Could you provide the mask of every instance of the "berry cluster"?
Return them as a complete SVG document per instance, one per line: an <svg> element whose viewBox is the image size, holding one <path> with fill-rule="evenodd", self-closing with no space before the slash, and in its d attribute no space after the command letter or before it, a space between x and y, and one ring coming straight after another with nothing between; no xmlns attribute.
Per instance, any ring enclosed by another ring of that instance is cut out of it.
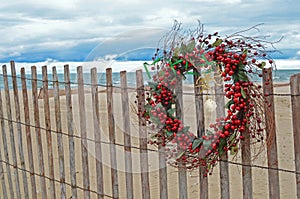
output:
<svg viewBox="0 0 300 199"><path fill-rule="evenodd" d="M145 111L139 114L146 119L146 125L150 127L149 133L152 135L148 143L166 147L168 162L173 166L183 165L188 169L193 169L202 166L206 167L208 173L212 169L222 155L227 154L227 151L237 152L240 140L244 139L245 134L250 134L255 141L259 142L263 140L263 136L262 105L264 101L261 91L261 86L256 84L251 81L251 76L256 75L261 76L261 70L266 64L263 60L268 60L272 66L273 62L267 54L266 48L263 44L263 41L243 36L236 34L223 38L219 36L218 32L204 36L202 31L187 40L185 35L169 43L173 44L168 53L165 49L160 57L158 57L160 50L158 49L153 61L151 69L156 73L153 76L148 72L153 81L149 82L150 91L146 93L146 100ZM195 133L190 132L189 127L184 125L181 119L176 112L176 89L178 76L184 77L188 74L196 75L200 78L203 73L214 73L217 71L222 78L224 82L224 94L227 99L227 113L225 117L216 119L215 123L211 124L202 137L196 137Z"/></svg>

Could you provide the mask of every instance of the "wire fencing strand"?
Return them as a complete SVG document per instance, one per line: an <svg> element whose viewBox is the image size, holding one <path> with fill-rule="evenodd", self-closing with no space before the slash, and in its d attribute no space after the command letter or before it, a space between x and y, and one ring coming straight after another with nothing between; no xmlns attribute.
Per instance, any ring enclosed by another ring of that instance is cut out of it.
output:
<svg viewBox="0 0 300 199"><path fill-rule="evenodd" d="M95 84L87 83L84 82L83 84L81 83L79 84L86 86L98 86L100 87L107 88L111 87L113 88L117 88L121 89L121 86L113 85L112 86L104 84L97 83L96 85ZM214 96L221 95L225 96L224 92L223 94L207 93L209 92L204 93L196 94L192 92L182 92L183 95L197 96L201 95L210 96ZM45 81L41 79L27 78L29 77L23 78L19 76L12 75L8 75L2 74L0 72L0 76L13 77L15 77L19 79L23 79L33 81L43 82ZM300 95L295 95L288 93L271 93L267 95L270 95L282 97L285 97L300 96ZM80 85L78 84L80 83L71 81L69 82L61 81L47 80L48 83L55 83L53 82L60 84L65 84ZM125 89L138 91L139 90L140 90L139 88L130 87L126 87ZM151 89L149 89L146 87L144 88L140 89L142 90L147 91L151 91Z"/></svg>
<svg viewBox="0 0 300 199"><path fill-rule="evenodd" d="M8 165L21 171L24 171L30 174L31 175L35 175L39 177L42 177L51 181L57 182L58 183L62 183L69 186L73 188L76 188L84 191L88 191L92 193L96 193L95 194L111 198L113 198L112 196L105 194L101 194L94 190L88 189L82 187L77 185L74 187L71 183L65 182L61 182L61 181L54 178L50 178L49 176L43 175L37 173L33 173L28 170L22 168L3 160L0 160L0 162L1 162Z"/></svg>
<svg viewBox="0 0 300 199"><path fill-rule="evenodd" d="M280 168L274 168L260 165L248 164L243 164L238 162L230 161L218 160L226 163L241 166L243 166L255 168L270 170L276 170L281 172L297 174L300 174L300 171L284 169ZM86 139L89 141L96 143L109 144L107 145L115 144L113 145L124 147L124 146L139 150L141 149L140 147L132 146L128 146L123 144L117 143L113 143L106 141L97 141L90 138L83 138ZM14 120L10 120L6 118L0 117L0 119L5 119L3 120L9 121L15 123L19 123L22 125L29 126L33 128L38 128L46 131L46 128L42 127L39 127L32 125L20 122ZM79 139L83 139L81 136L73 135L72 136L67 133L61 132L56 131L51 129L51 132L54 133ZM151 149L147 148L146 150L159 153L159 150Z"/></svg>
<svg viewBox="0 0 300 199"><path fill-rule="evenodd" d="M233 165L242 166L261 169L266 170L275 170L286 173L291 173L296 175L300 175L300 171L292 170L281 168L274 168L260 165L250 164L244 164L237 162L232 161L218 160ZM42 177L55 182L62 183L60 180L54 179L47 176L36 173L33 173L28 170L21 168L16 165L10 163L1 159L0 162L4 163L21 171L24 171L37 176ZM130 148L139 150L141 147L133 146L127 146L123 144L117 143L113 143L106 141L97 141L93 139L89 138L85 138L86 140L91 142L111 145L112 144L123 147L125 146ZM38 128L42 130L46 131L47 129L43 127L38 127L34 125L22 122L9 119L4 117L0 117L0 119L15 123L18 123L24 126L28 126L34 128ZM56 131L51 129L51 133L59 134L70 137L73 137L77 139L84 139L80 136L76 135L69 135L68 133ZM300 95L293 95L289 93L273 93L268 95L283 97L300 96ZM51 83L57 82L60 84L69 84L78 85L78 82L69 82L59 81L47 80ZM99 195L97 191L84 188L76 185L75 189L76 188L84 191L88 191ZM200 95L207 95L211 96L220 95L226 95L224 94L203 93L199 94ZM43 83L43 79L24 78L27 80L35 80ZM108 88L110 86L103 84L96 84L96 86ZM5 75L1 74L0 75L10 77L15 77L20 79L24 79L19 76ZM191 92L183 92L184 95L190 95L195 96L195 94ZM147 148L146 150L159 153L159 151L154 149ZM84 83L83 86L95 86L94 84L88 83ZM64 182L65 185L72 187L75 187L70 183ZM130 89L137 91L140 88L127 87ZM101 195L109 198L113 198L112 196L105 194ZM121 86L114 85L110 87L117 88L121 88ZM149 92L149 89L142 89Z"/></svg>

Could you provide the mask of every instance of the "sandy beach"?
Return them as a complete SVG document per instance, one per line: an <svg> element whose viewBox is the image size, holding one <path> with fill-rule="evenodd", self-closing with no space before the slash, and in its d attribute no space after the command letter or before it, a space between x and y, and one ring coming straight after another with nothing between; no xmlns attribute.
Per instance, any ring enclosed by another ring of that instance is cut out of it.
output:
<svg viewBox="0 0 300 199"><path fill-rule="evenodd" d="M279 161L279 168L291 170L295 170L294 163L294 156L292 127L291 108L290 98L285 96L275 96L275 103L278 153ZM253 195L255 199L261 199L268 198L268 187L267 170L257 168L253 168ZM116 136L116 143L124 144L123 136L124 138L121 98L120 92L115 89L113 101ZM159 197L158 154L155 152L149 152L149 162L151 198L155 199ZM229 169L230 179L230 193L232 199L238 199L242 198L242 180L241 167L236 165L230 165ZM279 172L281 198L296 198L295 175L291 173ZM116 146L118 167L119 193L121 199L126 198L124 151L123 146ZM184 95L184 118L185 124L191 126L191 131L194 133L196 128L194 99L192 95ZM108 195L112 195L111 186L109 149L109 145L102 144L102 151L104 170L104 192ZM102 141L108 141L107 109L106 104L106 94L104 90L99 93L100 107L100 121ZM139 154L137 149L132 149L134 180L134 194L135 198L141 198L141 192ZM92 99L88 87L85 95L86 113L86 122L88 138L94 139ZM91 185L90 189L96 191L96 178L94 142L88 141L87 147L89 154L89 176ZM176 168L168 167L168 188L169 198L178 198L178 176ZM188 186L188 194L189 198L199 198L199 181L198 172L187 172ZM209 199L220 198L219 177L219 169L217 165L211 177L209 175ZM78 186L83 186L82 182L83 180L81 160L81 146L80 139L75 138L76 169ZM75 134L80 136L78 96L75 90L72 94ZM132 145L139 147L137 120L135 113L131 110L131 133ZM59 179L59 174L57 134L52 132L52 146L54 158L55 172L55 179ZM70 182L68 137L63 134L64 154L65 160L66 182ZM66 99L63 91L60 95L62 123L63 132L67 133L67 122ZM37 157L37 143L35 129L31 127L31 132L33 148L34 166L35 172L39 174L39 167ZM46 130L41 130L43 143L45 167L45 175L49 176L46 135ZM51 129L56 131L55 119L54 100L50 97ZM29 168L28 163L25 127L22 125L23 144L25 157L25 166L28 171ZM41 126L45 128L44 107L43 99L39 99L40 118ZM258 165L267 166L265 150L258 158L254 160L253 164ZM30 121L34 126L32 96L30 91L28 91L29 99ZM289 93L289 85L275 86L275 93ZM213 112L206 108L206 126L214 119ZM23 100L21 90L19 96L21 107L21 121L24 122ZM13 96L11 91L11 101L13 120L15 120L15 114ZM41 197L40 186L39 187L40 178L36 176L36 181L39 199ZM60 184L55 182L57 197L60 198ZM129 98L132 104L135 98L135 92L129 92ZM17 143L17 124L13 123L15 140ZM6 137L10 143L8 125L6 120ZM71 198L71 188L67 185L67 198ZM7 182L6 164L3 164L5 181ZM21 187L21 191L23 194L22 184L21 171L19 171L19 175ZM78 194L79 198L83 198L83 191L78 189ZM12 160L10 144L8 150L10 161ZM27 173L29 191L30 193L30 182L29 173ZM46 179L47 190L49 195L49 180ZM5 103L4 92L1 92L3 104ZM0 147L3 159L3 146L1 143ZM239 155L234 161L241 162ZM18 165L20 160L17 147L17 151ZM96 198L96 194L91 193L91 198ZM6 117L6 106L4 105L4 114ZM229 156L229 160L232 160L233 156ZM209 100L205 96L204 100Z"/></svg>

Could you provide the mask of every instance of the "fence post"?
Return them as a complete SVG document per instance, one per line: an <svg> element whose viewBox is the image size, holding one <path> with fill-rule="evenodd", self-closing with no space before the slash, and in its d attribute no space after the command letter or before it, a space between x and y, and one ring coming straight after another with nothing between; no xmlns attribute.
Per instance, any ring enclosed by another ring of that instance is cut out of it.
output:
<svg viewBox="0 0 300 199"><path fill-rule="evenodd" d="M2 133L3 148L4 154L4 160L8 163L9 163L8 148L7 144L6 131L5 127L3 111L2 101L1 90L0 93L0 121ZM10 197L13 198L14 198L14 193L12 181L11 176L12 176L11 173L10 167L7 163L6 166L6 167L8 183L10 193ZM4 189L4 186L2 186L2 189ZM5 198L5 196L6 194L3 193ZM2 156L1 157L2 159ZM1 164L2 166L2 163Z"/></svg>
<svg viewBox="0 0 300 199"><path fill-rule="evenodd" d="M32 94L34 109L35 130L36 134L37 146L38 153L39 169L39 174L41 175L40 179L40 183L41 189L42 198L45 199L47 198L47 193L46 184L44 176L45 172L44 168L43 149L42 143L40 126L39 113L39 107L37 89L37 76L36 67L34 66L31 67L32 89Z"/></svg>
<svg viewBox="0 0 300 199"><path fill-rule="evenodd" d="M61 199L65 199L66 197L65 175L64 156L64 149L63 140L61 132L62 132L61 115L60 104L59 89L58 78L57 74L56 67L54 67L52 68L54 96L55 110L55 117L56 125L57 137L58 149L59 163L60 183L60 191Z"/></svg>
<svg viewBox="0 0 300 199"><path fill-rule="evenodd" d="M220 182L221 198L224 199L229 199L230 197L230 189L229 178L228 159L228 153L224 153L220 158L221 161L219 162L220 166ZM216 114L218 118L224 118L225 116L225 107L224 92L223 81L219 71L215 71L215 98L217 107L216 108Z"/></svg>
<svg viewBox="0 0 300 199"><path fill-rule="evenodd" d="M78 95L79 111L80 121L81 141L82 161L83 178L84 196L87 199L91 198L90 197L90 193L89 188L90 190L89 173L88 159L87 142L86 119L85 106L84 86L83 74L82 70L82 66L78 66L80 67L77 67L78 87Z"/></svg>
<svg viewBox="0 0 300 199"><path fill-rule="evenodd" d="M276 132L275 115L274 104L273 87L272 72L272 68L266 68L268 69L263 69L263 90L265 97L267 103L264 104L265 115L266 129L267 139L268 137L267 146L267 151L268 167L275 168L273 169L268 169L269 189L269 198L275 199L280 198L280 194L279 179L278 170L274 170L274 169L278 169L277 146L276 139Z"/></svg>
<svg viewBox="0 0 300 199"><path fill-rule="evenodd" d="M74 136L74 130L72 106L72 97L71 92L70 77L69 66L65 64L64 69L65 91L66 91L66 101L67 121L68 125L69 145L69 151L70 171L71 180L72 194L72 199L77 199L77 191L76 186L77 188L76 179L76 170L75 155Z"/></svg>
<svg viewBox="0 0 300 199"><path fill-rule="evenodd" d="M36 184L34 173L34 162L33 157L32 142L30 126L30 120L29 105L28 98L26 81L25 70L24 68L21 68L21 76L22 88L23 102L24 112L25 124L26 124L25 128L26 134L27 148L27 152L29 164L30 177L31 181L31 185L32 199L37 199Z"/></svg>
<svg viewBox="0 0 300 199"><path fill-rule="evenodd" d="M175 90L176 98L176 116L183 122L184 122L183 107L183 100L182 81L182 77L181 75L177 75L176 80L177 82ZM185 165L184 165L180 163L178 165L178 172L179 190L179 199L186 199L188 198L187 189L187 179Z"/></svg>
<svg viewBox="0 0 300 199"><path fill-rule="evenodd" d="M101 136L100 127L101 129L100 122L99 107L98 88L98 84L97 69L92 67L91 72L91 79L92 89L91 87L92 93L92 101L93 117L94 129L95 149L96 168L97 178L97 198L99 199L104 199L103 176L102 153L101 144Z"/></svg>
<svg viewBox="0 0 300 199"><path fill-rule="evenodd" d="M49 176L51 179L49 183L50 183L50 193L52 198L55 199L56 197L55 185L54 180L54 169L53 158L52 139L51 130L50 111L49 103L48 88L48 83L47 66L43 66L42 68L43 84L43 93L44 109L44 113L46 129L47 144L48 162Z"/></svg>
<svg viewBox="0 0 300 199"><path fill-rule="evenodd" d="M205 119L204 112L203 95L202 86L196 82L199 80L197 79L201 77L198 73L198 71L194 70L194 83L195 103L196 116L197 128L197 136L199 137L203 137L201 136L205 135ZM203 199L207 199L208 197L208 178L203 175L206 173L206 168L202 166L200 166L199 169L199 178L200 198Z"/></svg>
<svg viewBox="0 0 300 199"><path fill-rule="evenodd" d="M5 65L4 65L2 69L3 69L4 83L5 92L6 106L7 115L9 131L10 133L10 141L12 157L14 166L17 166L17 160L15 144L15 139L13 125L12 121L11 104L10 94L9 89L8 80L7 69ZM19 181L18 169L16 167L14 170L15 183L16 187L16 194L17 198L21 198L20 186Z"/></svg>
<svg viewBox="0 0 300 199"><path fill-rule="evenodd" d="M138 100L138 110L140 114L139 117L139 132L140 140L139 138L140 146L140 159L142 187L142 194L144 199L150 199L149 175L148 166L147 142L147 133L145 123L145 119L140 115L144 113L145 107L144 84L142 70L137 70L136 73L137 92Z"/></svg>
<svg viewBox="0 0 300 199"><path fill-rule="evenodd" d="M244 139L241 142L241 147L242 165L242 173L243 191L243 198L246 199L252 199L253 197L253 193L252 174L252 168L250 167L251 163L251 158L250 139L250 134L246 132L246 133L242 134L244 135Z"/></svg>
<svg viewBox="0 0 300 199"><path fill-rule="evenodd" d="M5 181L3 165L2 156L1 148L0 150L0 162L1 160L0 167L0 176L1 180L2 194L4 195L2 195L4 199L7 199L8 198L7 193Z"/></svg>
<svg viewBox="0 0 300 199"><path fill-rule="evenodd" d="M291 76L290 80L291 92L292 112L293 131L294 145L295 164L295 168L298 173L300 170L300 110L300 74L296 74L292 76ZM296 180L297 198L300 198L300 174L296 174Z"/></svg>
<svg viewBox="0 0 300 199"><path fill-rule="evenodd" d="M29 198L28 188L27 177L25 169L25 162L23 148L23 144L22 137L23 137L22 133L20 112L19 95L18 87L17 82L16 72L15 68L15 64L12 60L10 63L11 67L11 71L13 88L14 98L15 106L15 110L17 125L18 139L19 155L21 167L23 169L22 174L23 181L24 195L25 198Z"/></svg>
<svg viewBox="0 0 300 199"><path fill-rule="evenodd" d="M107 95L107 100L108 120L109 134L110 148L111 172L111 176L112 188L113 198L119 198L119 188L118 181L117 162L116 155L115 136L115 123L114 119L113 100L113 90L112 73L112 69L107 67L106 71L106 75Z"/></svg>
<svg viewBox="0 0 300 199"><path fill-rule="evenodd" d="M120 74L121 87L122 107L122 115L124 120L123 125L124 141L125 161L125 165L126 185L126 189L127 199L133 199L133 182L132 169L131 140L130 118L129 111L128 88L127 90L127 75L126 71L121 71Z"/></svg>

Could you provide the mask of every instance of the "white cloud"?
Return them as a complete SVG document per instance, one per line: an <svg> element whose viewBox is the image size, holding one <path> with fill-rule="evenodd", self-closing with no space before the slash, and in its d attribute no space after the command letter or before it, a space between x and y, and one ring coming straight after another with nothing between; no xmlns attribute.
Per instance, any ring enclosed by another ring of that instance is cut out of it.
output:
<svg viewBox="0 0 300 199"><path fill-rule="evenodd" d="M290 48L295 49L295 53L299 50L300 42L300 15L298 11L300 8L300 4L292 4L288 1L238 0L191 0L183 1L175 0L171 3L166 1L150 0L141 1L135 0L122 1L118 0L113 1L105 0L100 1L94 0L82 1L84 0L54 0L50 1L34 0L23 1L17 0L18 1L4 2L0 4L0 33L1 37L0 44L1 48L0 53L0 57L8 57L26 52L35 48L41 51L50 49L61 48L72 50L75 46L79 46L85 43L91 42L95 42L95 45L106 38L110 38L119 34L139 28L144 27L156 27L169 29L172 25L174 19L183 22L184 27L191 27L197 25L198 19L206 25L205 29L212 32L216 31L225 34L247 28L259 23L266 23L261 28L263 34L269 34L271 40L277 40L284 34L284 39L279 43L275 45L279 48L286 49Z"/></svg>

